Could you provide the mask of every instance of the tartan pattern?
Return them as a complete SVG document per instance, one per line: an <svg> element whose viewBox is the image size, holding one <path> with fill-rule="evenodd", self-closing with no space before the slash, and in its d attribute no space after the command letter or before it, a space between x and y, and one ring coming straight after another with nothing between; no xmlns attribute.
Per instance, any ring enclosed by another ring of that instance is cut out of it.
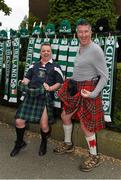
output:
<svg viewBox="0 0 121 180"><path fill-rule="evenodd" d="M27 121L34 123L39 123L45 106L46 106L47 110L48 118L48 122L49 124L54 123L53 108L53 101L51 96L50 93L46 92L45 94L36 96L31 96L27 93L25 97L23 102L22 102L17 110L15 117L16 119L19 118L24 120Z"/></svg>
<svg viewBox="0 0 121 180"><path fill-rule="evenodd" d="M63 103L63 107L67 114L71 113L75 110L77 109L72 118L75 119L82 121L87 129L91 132L96 132L100 130L105 127L104 116L103 108L102 103L101 95L99 95L95 98L83 98L81 95L81 89L85 89L91 91L93 91L95 88L97 83L97 79L96 81L94 80L89 81L77 82L78 94L77 92L74 96L70 96L68 91L67 90L69 79L66 79L63 85L58 92L58 96L61 100Z"/></svg>
<svg viewBox="0 0 121 180"><path fill-rule="evenodd" d="M21 84L19 85L18 86L18 90L22 91L20 92L25 92L29 94L31 96L35 97L39 95L45 94L45 90L43 85L42 84L40 88L32 89L34 88L29 88L28 85Z"/></svg>

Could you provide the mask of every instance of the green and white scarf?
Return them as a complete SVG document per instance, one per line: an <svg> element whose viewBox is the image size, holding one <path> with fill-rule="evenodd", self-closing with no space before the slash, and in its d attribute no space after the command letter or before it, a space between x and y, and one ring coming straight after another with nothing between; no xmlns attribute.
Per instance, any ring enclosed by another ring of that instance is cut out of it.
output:
<svg viewBox="0 0 121 180"><path fill-rule="evenodd" d="M59 39L58 38L54 38L54 40L53 38L51 43L52 53L52 59L55 60L57 59L57 55L59 47Z"/></svg>
<svg viewBox="0 0 121 180"><path fill-rule="evenodd" d="M70 43L69 47L68 58L67 69L66 78L68 78L72 76L73 72L74 63L76 56L77 53L79 49L79 42L77 38L73 38Z"/></svg>
<svg viewBox="0 0 121 180"><path fill-rule="evenodd" d="M51 39L47 37L45 39L44 37L42 41L45 43L50 43Z"/></svg>
<svg viewBox="0 0 121 180"><path fill-rule="evenodd" d="M117 37L111 36L105 38L105 47L104 51L106 56L106 61L109 73L109 79L107 84L104 88L102 93L103 107L105 115L104 118L105 116L105 121L110 122L111 122L111 114L112 98L113 82L114 65L115 57L115 51L116 47Z"/></svg>
<svg viewBox="0 0 121 180"><path fill-rule="evenodd" d="M0 42L0 93L3 93L1 92L2 82L2 78L3 66L4 52L4 41Z"/></svg>
<svg viewBox="0 0 121 180"><path fill-rule="evenodd" d="M62 38L64 39L61 39L59 47L59 49L58 62L63 72L64 78L65 80L66 76L66 70L67 66L68 52L69 45L68 44L68 39L66 38Z"/></svg>
<svg viewBox="0 0 121 180"><path fill-rule="evenodd" d="M26 60L25 64L24 77L28 71L29 68L32 62L33 52L35 40L34 36L33 38L32 36L29 40L27 52Z"/></svg>
<svg viewBox="0 0 121 180"><path fill-rule="evenodd" d="M93 41L100 46L100 38L96 36L96 37L93 38Z"/></svg>
<svg viewBox="0 0 121 180"><path fill-rule="evenodd" d="M68 55L67 57L68 53L68 39L66 38L63 39L62 38L59 46L58 64L60 65L60 66L62 70L64 75L64 79L65 79L66 73L67 61ZM55 95L54 106L54 107L61 108L61 102L59 98L58 98L56 94L58 92L55 92L54 97Z"/></svg>
<svg viewBox="0 0 121 180"><path fill-rule="evenodd" d="M97 44L104 50L105 41L104 37L97 37L97 35L94 39L93 37L93 41Z"/></svg>
<svg viewBox="0 0 121 180"><path fill-rule="evenodd" d="M11 60L11 40L7 40L6 43L5 58L6 56L5 67L5 84L4 95L3 99L8 100L9 90L9 82L10 78L9 80L10 74Z"/></svg>
<svg viewBox="0 0 121 180"><path fill-rule="evenodd" d="M38 62L40 58L40 51L42 40L41 38L36 38L33 50L33 57L32 62Z"/></svg>
<svg viewBox="0 0 121 180"><path fill-rule="evenodd" d="M27 51L26 61L25 64L24 76L25 78L25 76L28 71L31 64L32 64L33 52L35 40L34 36L33 38L32 36L29 40ZM25 96L25 92L23 92L21 97L20 98L21 101L23 101Z"/></svg>
<svg viewBox="0 0 121 180"><path fill-rule="evenodd" d="M20 44L20 40L19 38L15 38L13 42L13 54L12 65L12 69L10 83L10 95L9 102L11 102L16 103L17 101L17 91L18 77L18 73L19 57Z"/></svg>

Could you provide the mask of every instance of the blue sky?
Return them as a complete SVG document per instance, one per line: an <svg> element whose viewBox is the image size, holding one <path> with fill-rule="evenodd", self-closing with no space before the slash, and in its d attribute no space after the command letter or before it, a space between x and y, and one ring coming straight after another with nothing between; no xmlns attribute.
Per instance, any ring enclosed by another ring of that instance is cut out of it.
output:
<svg viewBox="0 0 121 180"><path fill-rule="evenodd" d="M12 14L11 12L10 16L5 16L3 12L1 10L0 13L0 22L2 22L2 27L1 25L0 30L5 29L9 30L11 28L17 30L18 30L18 28L21 22L25 16L26 14L28 17L29 7L29 0L5 0L5 3L12 8Z"/></svg>

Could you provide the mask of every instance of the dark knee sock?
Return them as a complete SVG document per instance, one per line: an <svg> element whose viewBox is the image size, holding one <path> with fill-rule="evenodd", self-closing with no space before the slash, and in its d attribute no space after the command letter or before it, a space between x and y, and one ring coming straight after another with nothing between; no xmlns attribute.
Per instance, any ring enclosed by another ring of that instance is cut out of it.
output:
<svg viewBox="0 0 121 180"><path fill-rule="evenodd" d="M51 132L51 127L49 127L49 131L47 132L43 132L42 128L41 131L40 130L42 138L48 138L50 136Z"/></svg>
<svg viewBox="0 0 121 180"><path fill-rule="evenodd" d="M20 144L24 141L23 140L25 130L25 126L24 128L17 128L16 126L16 133L17 139L16 141L19 145Z"/></svg>
<svg viewBox="0 0 121 180"><path fill-rule="evenodd" d="M41 128L41 142L39 152L40 157L41 156L46 154L47 150L47 139L50 135L51 129L50 131L50 128L48 132L43 132Z"/></svg>

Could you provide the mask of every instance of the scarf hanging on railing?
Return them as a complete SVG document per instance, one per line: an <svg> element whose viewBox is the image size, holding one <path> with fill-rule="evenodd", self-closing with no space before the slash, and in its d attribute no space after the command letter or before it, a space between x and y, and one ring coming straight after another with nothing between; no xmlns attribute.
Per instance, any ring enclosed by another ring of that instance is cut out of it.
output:
<svg viewBox="0 0 121 180"><path fill-rule="evenodd" d="M12 66L11 74L10 83L10 95L9 102L11 102L16 103L17 101L17 90L18 78L19 58L20 42L20 38L15 38L12 43L13 43L13 51Z"/></svg>
<svg viewBox="0 0 121 180"><path fill-rule="evenodd" d="M33 38L32 36L29 40L27 51L26 62L25 63L24 76L25 76L28 71L29 68L32 62L33 52L35 40L34 36ZM23 101L25 96L25 92L23 92L21 97L20 100Z"/></svg>
<svg viewBox="0 0 121 180"><path fill-rule="evenodd" d="M104 47L105 44L105 40L104 37L99 37L95 36L97 37L93 38L93 41L97 44L104 50L105 45Z"/></svg>
<svg viewBox="0 0 121 180"><path fill-rule="evenodd" d="M71 39L69 47L68 58L67 69L66 78L68 78L72 76L73 72L74 63L76 56L77 53L79 49L79 42L77 38L72 38L74 39Z"/></svg>
<svg viewBox="0 0 121 180"><path fill-rule="evenodd" d="M35 41L35 38L31 37L29 40L27 52L26 60L25 65L24 76L25 76L32 62L33 52L34 45Z"/></svg>
<svg viewBox="0 0 121 180"><path fill-rule="evenodd" d="M111 36L105 38L105 47L104 51L106 56L106 62L108 69L109 75L109 79L107 84L104 88L102 92L103 107L105 115L104 117L106 122L111 122L111 114L112 98L113 82L114 67L115 53L116 46L117 42L117 37Z"/></svg>
<svg viewBox="0 0 121 180"><path fill-rule="evenodd" d="M104 52L105 42L105 38L104 37L100 37L100 46L103 50Z"/></svg>
<svg viewBox="0 0 121 180"><path fill-rule="evenodd" d="M93 38L93 41L100 46L100 38L96 36L96 37Z"/></svg>
<svg viewBox="0 0 121 180"><path fill-rule="evenodd" d="M4 56L3 58L4 54L4 41L3 41L1 42L0 43L0 95L2 93L1 88L2 90L2 78L3 66L3 62Z"/></svg>
<svg viewBox="0 0 121 180"><path fill-rule="evenodd" d="M7 40L6 43L5 58L6 56L5 60L6 58L5 65L5 84L4 95L3 99L8 100L9 90L9 82L10 78L9 80L10 74L11 60L11 40Z"/></svg>
<svg viewBox="0 0 121 180"><path fill-rule="evenodd" d="M40 59L40 51L42 40L41 38L36 38L33 50L33 57L32 62L35 63L33 62L38 62Z"/></svg>
<svg viewBox="0 0 121 180"><path fill-rule="evenodd" d="M42 39L43 43L50 43L51 39L50 41L50 38L47 37Z"/></svg>
<svg viewBox="0 0 121 180"><path fill-rule="evenodd" d="M60 40L59 50L58 61L59 64L63 72L64 78L65 80L66 76L66 70L67 66L68 52L68 47L69 47L68 43L68 39L66 38L64 38Z"/></svg>
<svg viewBox="0 0 121 180"><path fill-rule="evenodd" d="M60 66L62 70L64 77L65 80L66 76L66 71L67 65L68 51L68 39L66 38L62 38L64 39L61 39L59 47L58 63ZM55 94L54 107L61 108L61 103L59 99L56 94L56 91Z"/></svg>
<svg viewBox="0 0 121 180"><path fill-rule="evenodd" d="M59 39L58 38L54 38L51 43L52 53L52 58L53 60L57 60L57 55L59 47Z"/></svg>

